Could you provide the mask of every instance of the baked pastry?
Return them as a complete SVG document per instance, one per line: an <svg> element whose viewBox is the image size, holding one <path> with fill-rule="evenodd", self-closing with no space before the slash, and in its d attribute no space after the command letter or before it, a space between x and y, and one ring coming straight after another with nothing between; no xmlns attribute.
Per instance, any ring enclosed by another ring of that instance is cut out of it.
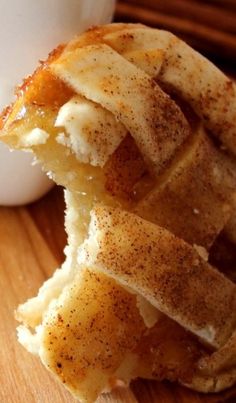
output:
<svg viewBox="0 0 236 403"><path fill-rule="evenodd" d="M221 262L216 269L208 263L208 255L223 232L235 243L236 168L236 86L212 64L172 34L136 24L113 24L92 29L65 46L60 46L18 90L16 102L3 113L1 139L12 147L33 151L56 182L66 188L66 215L65 220L68 237L65 263L41 288L38 296L17 308L17 317L22 323L18 330L19 340L28 350L39 356L46 367L50 369L81 402L93 402L102 391L113 387L118 380L127 383L137 377L174 380L198 391L217 392L236 383L236 285L221 270Z"/></svg>

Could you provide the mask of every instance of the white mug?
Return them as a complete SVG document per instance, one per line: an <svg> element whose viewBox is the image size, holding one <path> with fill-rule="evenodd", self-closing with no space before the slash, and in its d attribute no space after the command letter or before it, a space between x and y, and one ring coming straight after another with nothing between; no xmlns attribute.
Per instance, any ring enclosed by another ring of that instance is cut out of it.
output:
<svg viewBox="0 0 236 403"><path fill-rule="evenodd" d="M22 78L30 74L36 68L38 61L46 58L48 53L59 44L69 41L73 36L93 25L111 22L114 10L115 0L0 0L0 110L13 100L14 89L16 85L21 84ZM30 154L19 151L10 152L8 148L0 142L0 205L17 205L32 202L47 192L52 187L52 182L43 174L39 165L32 166L32 158Z"/></svg>

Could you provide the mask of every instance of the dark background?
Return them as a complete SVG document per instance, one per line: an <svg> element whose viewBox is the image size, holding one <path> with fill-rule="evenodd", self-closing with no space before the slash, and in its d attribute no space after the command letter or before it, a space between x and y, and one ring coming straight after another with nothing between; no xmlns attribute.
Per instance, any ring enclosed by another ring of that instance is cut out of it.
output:
<svg viewBox="0 0 236 403"><path fill-rule="evenodd" d="M115 21L140 22L150 26L168 30L176 34L231 74L236 74L236 0L157 0L118 0L116 12Z"/></svg>

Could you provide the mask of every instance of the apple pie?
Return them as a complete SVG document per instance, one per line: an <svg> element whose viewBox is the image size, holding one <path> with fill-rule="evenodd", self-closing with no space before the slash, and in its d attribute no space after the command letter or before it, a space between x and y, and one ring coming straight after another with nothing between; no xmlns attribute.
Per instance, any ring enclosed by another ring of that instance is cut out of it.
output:
<svg viewBox="0 0 236 403"><path fill-rule="evenodd" d="M45 62L17 89L16 101L3 112L1 118L1 139L13 148L31 151L56 183L64 186L66 203L65 222L68 238L65 262L43 286L36 297L19 306L17 312L19 341L28 351L39 356L45 366L82 402L91 403L104 391L112 389L119 381L125 384L138 377L149 379L176 381L192 389L203 392L217 392L236 384L236 290L233 258L227 271L228 239L233 251L236 240L236 86L218 68L171 33L136 24L112 24L94 28L53 51Z"/></svg>

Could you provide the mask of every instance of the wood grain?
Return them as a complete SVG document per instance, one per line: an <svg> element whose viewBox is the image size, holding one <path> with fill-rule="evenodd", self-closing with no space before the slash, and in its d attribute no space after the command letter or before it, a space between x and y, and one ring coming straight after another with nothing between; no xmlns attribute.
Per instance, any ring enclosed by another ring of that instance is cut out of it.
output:
<svg viewBox="0 0 236 403"><path fill-rule="evenodd" d="M16 208L0 208L0 285L1 289L0 322L0 386L0 403L71 403L76 402L65 389L54 380L53 376L44 369L39 360L28 353L19 345L16 339L16 330L17 323L14 319L14 311L18 305L36 294L42 282L52 274L56 267L60 265L64 259L63 250L66 240L63 221L64 202L62 189L54 188L46 197L28 207ZM119 388L112 393L99 398L97 403L209 403L236 402L236 390L232 389L220 395L204 396L176 385L138 380L132 384L130 389Z"/></svg>
<svg viewBox="0 0 236 403"><path fill-rule="evenodd" d="M171 15L183 19L200 23L202 25L206 25L214 28L219 31L230 32L236 34L236 14L224 7L216 6L215 2L208 3L191 0L168 0L164 1L148 0L129 0L124 3L130 4L134 7L139 6L163 13L164 14Z"/></svg>
<svg viewBox="0 0 236 403"><path fill-rule="evenodd" d="M209 1L207 2L191 0L167 0L163 1L149 0L119 0L117 5L116 16L116 21L124 21L141 22L155 27L172 31L198 50L210 56L232 63L236 64L236 2L234 2L235 7L230 3L217 1Z"/></svg>
<svg viewBox="0 0 236 403"><path fill-rule="evenodd" d="M221 8L223 7L230 10L235 11L236 11L236 4L235 0L199 0L199 2L202 3L207 3L211 5L213 5L212 4ZM188 1L190 0L186 0L184 1Z"/></svg>
<svg viewBox="0 0 236 403"><path fill-rule="evenodd" d="M0 212L0 281L2 301L0 309L1 314L0 329L0 341L1 345L0 356L1 369L0 374L0 401L12 403L35 402L40 403L53 402L71 402L71 396L61 388L44 369L38 360L29 354L17 343L15 331L16 323L14 319L14 311L18 304L24 301L35 294L38 288L47 277L50 276L59 263L55 258L43 237L39 231L26 208L9 209L1 207Z"/></svg>

